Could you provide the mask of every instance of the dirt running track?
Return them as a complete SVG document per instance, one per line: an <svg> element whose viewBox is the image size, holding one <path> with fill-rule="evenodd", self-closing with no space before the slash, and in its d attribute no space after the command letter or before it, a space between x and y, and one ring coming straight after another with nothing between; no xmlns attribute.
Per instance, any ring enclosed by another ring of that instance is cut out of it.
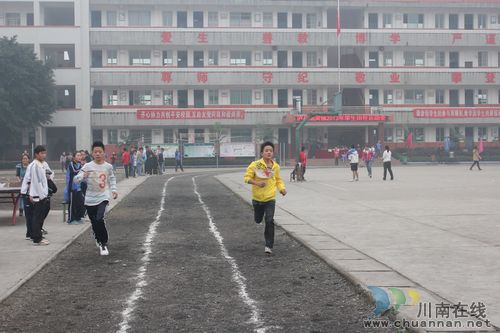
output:
<svg viewBox="0 0 500 333"><path fill-rule="evenodd" d="M171 179L166 187L163 211L155 226L151 227L158 215L165 183L170 176L152 177L135 190L110 213L107 219L110 233L109 257L100 257L90 232L83 235L21 288L0 305L0 332L370 332L362 326L363 320L370 316L373 306L341 276L278 228L276 232L275 250L272 257L264 255L263 226L254 224L251 208L207 173L196 175L179 175ZM201 199L205 207L200 202L194 187L193 176ZM37 252L43 248L32 248ZM145 245L148 235L150 242ZM209 215L213 224L211 229Z"/></svg>

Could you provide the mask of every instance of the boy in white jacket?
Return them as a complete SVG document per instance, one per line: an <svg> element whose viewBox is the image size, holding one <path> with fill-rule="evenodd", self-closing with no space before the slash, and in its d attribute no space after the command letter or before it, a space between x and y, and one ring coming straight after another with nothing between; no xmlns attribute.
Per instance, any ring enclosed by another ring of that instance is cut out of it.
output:
<svg viewBox="0 0 500 333"><path fill-rule="evenodd" d="M87 182L87 189L85 197L85 205L87 212L92 224L92 228L95 236L96 242L100 250L100 255L110 255L107 247L108 239L108 234L104 219L106 208L111 198L116 199L118 195L116 184L116 178L113 170L113 166L105 161L104 156L104 144L99 141L93 143L92 150L93 161L84 165L78 174L74 178L74 183Z"/></svg>

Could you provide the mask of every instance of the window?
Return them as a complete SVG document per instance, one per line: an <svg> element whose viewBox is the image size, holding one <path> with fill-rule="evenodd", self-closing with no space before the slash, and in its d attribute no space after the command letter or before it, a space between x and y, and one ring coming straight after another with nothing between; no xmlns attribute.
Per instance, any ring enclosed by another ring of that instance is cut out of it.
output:
<svg viewBox="0 0 500 333"><path fill-rule="evenodd" d="M384 66L388 67L393 66L393 52L391 51L387 51L383 53L384 61Z"/></svg>
<svg viewBox="0 0 500 333"><path fill-rule="evenodd" d="M165 128L164 130L163 128L163 143L167 144L176 142L174 140L174 133L173 129L169 128Z"/></svg>
<svg viewBox="0 0 500 333"><path fill-rule="evenodd" d="M442 89L436 89L435 94L435 104L444 104L445 102L445 91Z"/></svg>
<svg viewBox="0 0 500 333"><path fill-rule="evenodd" d="M213 105L219 105L219 90L209 90L208 93L208 104Z"/></svg>
<svg viewBox="0 0 500 333"><path fill-rule="evenodd" d="M252 142L252 129L250 128L232 128L231 131L231 142Z"/></svg>
<svg viewBox="0 0 500 333"><path fill-rule="evenodd" d="M293 13L292 16L292 28L297 29L302 29L302 14L298 13Z"/></svg>
<svg viewBox="0 0 500 333"><path fill-rule="evenodd" d="M218 16L218 12L208 12L208 27L218 27L219 25Z"/></svg>
<svg viewBox="0 0 500 333"><path fill-rule="evenodd" d="M5 22L7 26L20 26L21 24L21 17L19 13L6 13L5 18Z"/></svg>
<svg viewBox="0 0 500 333"><path fill-rule="evenodd" d="M393 133L394 129L392 128L385 128L384 131L384 141L387 142L392 142L394 141L393 137Z"/></svg>
<svg viewBox="0 0 500 333"><path fill-rule="evenodd" d="M75 90L75 86L56 86L57 109L73 109L76 107Z"/></svg>
<svg viewBox="0 0 500 333"><path fill-rule="evenodd" d="M130 91L129 94L129 105L152 105L152 97L150 89L145 91Z"/></svg>
<svg viewBox="0 0 500 333"><path fill-rule="evenodd" d="M108 135L108 144L118 144L118 130L116 129L108 129L107 133Z"/></svg>
<svg viewBox="0 0 500 333"><path fill-rule="evenodd" d="M115 11L108 11L106 12L107 18L107 26L117 26L117 12Z"/></svg>
<svg viewBox="0 0 500 333"><path fill-rule="evenodd" d="M273 64L273 52L271 51L263 51L263 65L270 66L274 65Z"/></svg>
<svg viewBox="0 0 500 333"><path fill-rule="evenodd" d="M107 50L107 64L110 65L117 65L117 50Z"/></svg>
<svg viewBox="0 0 500 333"><path fill-rule="evenodd" d="M436 128L436 142L443 142L445 137L444 134L444 128Z"/></svg>
<svg viewBox="0 0 500 333"><path fill-rule="evenodd" d="M129 26L151 26L151 15L149 11L129 11L128 16L129 21L128 22Z"/></svg>
<svg viewBox="0 0 500 333"><path fill-rule="evenodd" d="M274 27L273 18L273 13L271 12L264 12L263 15L263 27Z"/></svg>
<svg viewBox="0 0 500 333"><path fill-rule="evenodd" d="M75 68L75 56L74 45L62 45L60 46L41 46L41 53L44 55L45 63L55 68Z"/></svg>
<svg viewBox="0 0 500 333"><path fill-rule="evenodd" d="M394 97L393 90L384 90L384 104L394 104Z"/></svg>
<svg viewBox="0 0 500 333"><path fill-rule="evenodd" d="M368 28L371 29L378 29L378 14L376 13L369 13L368 16Z"/></svg>
<svg viewBox="0 0 500 333"><path fill-rule="evenodd" d="M162 14L162 23L164 27L173 27L173 12L171 11L163 11Z"/></svg>
<svg viewBox="0 0 500 333"><path fill-rule="evenodd" d="M218 51L216 50L212 50L208 51L208 66L218 66Z"/></svg>
<svg viewBox="0 0 500 333"><path fill-rule="evenodd" d="M425 52L404 52L404 56L405 66L424 66L425 62Z"/></svg>
<svg viewBox="0 0 500 333"><path fill-rule="evenodd" d="M488 52L484 51L479 51L478 54L478 66L481 67L487 67L488 65Z"/></svg>
<svg viewBox="0 0 500 333"><path fill-rule="evenodd" d="M486 29L487 27L487 15L485 14L478 14L478 29Z"/></svg>
<svg viewBox="0 0 500 333"><path fill-rule="evenodd" d="M410 13L408 14L404 14L403 19L403 23L405 28L423 28L424 22L424 15L422 14Z"/></svg>
<svg viewBox="0 0 500 333"><path fill-rule="evenodd" d="M163 66L173 66L173 52L171 51L163 51L162 54L163 62Z"/></svg>
<svg viewBox="0 0 500 333"><path fill-rule="evenodd" d="M444 29L444 23L445 18L444 14L435 14L435 28L438 29Z"/></svg>
<svg viewBox="0 0 500 333"><path fill-rule="evenodd" d="M230 15L230 27L251 27L251 13L249 12L231 12Z"/></svg>
<svg viewBox="0 0 500 333"><path fill-rule="evenodd" d="M478 138L483 140L486 141L488 140L487 127L478 127Z"/></svg>
<svg viewBox="0 0 500 333"><path fill-rule="evenodd" d="M445 67L446 65L446 53L443 51L437 51L435 55L436 61L436 66L439 67Z"/></svg>
<svg viewBox="0 0 500 333"><path fill-rule="evenodd" d="M449 29L458 29L459 22L458 15L459 14L449 14Z"/></svg>
<svg viewBox="0 0 500 333"><path fill-rule="evenodd" d="M173 91L171 90L167 90L163 91L163 105L173 105Z"/></svg>
<svg viewBox="0 0 500 333"><path fill-rule="evenodd" d="M408 130L412 133L414 141L418 142L422 142L425 141L424 128L411 128Z"/></svg>
<svg viewBox="0 0 500 333"><path fill-rule="evenodd" d="M130 130L129 133L129 140L133 142L140 142L143 144L151 144L152 142L152 131L150 130Z"/></svg>
<svg viewBox="0 0 500 333"><path fill-rule="evenodd" d="M306 14L306 28L311 29L317 28L318 24L317 15L314 13L308 13L310 14Z"/></svg>
<svg viewBox="0 0 500 333"><path fill-rule="evenodd" d="M284 12L279 12L277 15L278 24L278 28L282 29L287 28L288 28L288 13Z"/></svg>
<svg viewBox="0 0 500 333"><path fill-rule="evenodd" d="M151 64L150 51L148 50L133 50L129 51L129 65L135 65L133 66L142 65L149 65Z"/></svg>
<svg viewBox="0 0 500 333"><path fill-rule="evenodd" d="M263 92L263 104L274 104L273 101L273 90L271 89L264 89Z"/></svg>
<svg viewBox="0 0 500 333"><path fill-rule="evenodd" d="M498 67L500 67L500 51L498 54Z"/></svg>
<svg viewBox="0 0 500 333"><path fill-rule="evenodd" d="M386 28L392 28L392 14L383 14L383 27Z"/></svg>
<svg viewBox="0 0 500 333"><path fill-rule="evenodd" d="M478 104L488 104L488 90L484 89L479 89L478 92Z"/></svg>
<svg viewBox="0 0 500 333"><path fill-rule="evenodd" d="M404 91L405 103L408 104L424 104L424 90L406 90Z"/></svg>
<svg viewBox="0 0 500 333"><path fill-rule="evenodd" d="M107 105L114 106L118 105L119 101L118 91L116 90L111 90L109 91L108 92L108 101Z"/></svg>
<svg viewBox="0 0 500 333"><path fill-rule="evenodd" d="M194 11L193 14L193 27L196 28L203 28L204 26L204 12L200 11Z"/></svg>
<svg viewBox="0 0 500 333"><path fill-rule="evenodd" d="M203 129L195 129L195 143L200 144L205 142L205 130Z"/></svg>
<svg viewBox="0 0 500 333"><path fill-rule="evenodd" d="M309 67L316 67L317 65L317 52L307 52L306 55L306 62L307 62L306 66Z"/></svg>
<svg viewBox="0 0 500 333"><path fill-rule="evenodd" d="M307 89L306 94L307 92L307 105L317 105L317 90L315 89Z"/></svg>
<svg viewBox="0 0 500 333"><path fill-rule="evenodd" d="M233 65L243 65L250 66L251 64L251 56L252 52L250 51L231 51L230 54L230 64Z"/></svg>
<svg viewBox="0 0 500 333"><path fill-rule="evenodd" d="M252 91L250 90L230 90L230 104L235 105L251 105L252 103Z"/></svg>

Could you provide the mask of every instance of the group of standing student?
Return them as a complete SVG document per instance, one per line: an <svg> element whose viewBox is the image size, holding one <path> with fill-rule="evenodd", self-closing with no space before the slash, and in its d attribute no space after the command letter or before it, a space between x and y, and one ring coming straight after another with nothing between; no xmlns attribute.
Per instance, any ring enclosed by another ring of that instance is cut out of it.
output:
<svg viewBox="0 0 500 333"><path fill-rule="evenodd" d="M347 153L352 173L352 181L359 181L359 175L358 170L360 157L364 161L367 168L368 176L372 179L372 169L373 161L376 155L376 149L366 147L362 150L360 149L356 149L353 145ZM383 180L385 181L387 177L387 173L389 172L392 181L394 177L392 169L392 153L390 150L389 146L385 146L385 150L382 154L383 166Z"/></svg>
<svg viewBox="0 0 500 333"><path fill-rule="evenodd" d="M141 176L145 174L150 175L156 175L154 174L162 175L165 171L166 166L165 163L166 162L165 149L159 146L158 145L156 151L148 146L137 149L131 148L129 153L128 148L123 148L123 151L121 159L122 164L125 168L125 178ZM179 168L183 172L182 156L178 149L175 153L175 171L177 172ZM114 161L112 156L112 161L116 162L116 156Z"/></svg>

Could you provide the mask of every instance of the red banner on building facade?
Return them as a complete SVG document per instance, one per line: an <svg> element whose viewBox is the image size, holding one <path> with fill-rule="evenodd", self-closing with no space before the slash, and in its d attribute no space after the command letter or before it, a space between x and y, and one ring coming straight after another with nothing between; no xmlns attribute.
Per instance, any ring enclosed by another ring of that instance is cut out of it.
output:
<svg viewBox="0 0 500 333"><path fill-rule="evenodd" d="M474 108L438 108L434 109L431 108L427 109L413 109L413 117L416 118L500 118L500 108L482 108L478 109Z"/></svg>
<svg viewBox="0 0 500 333"><path fill-rule="evenodd" d="M206 119L213 120L236 119L245 119L245 110L226 109L185 109L181 110L177 109L173 110L137 110L136 116L137 120L202 120Z"/></svg>
<svg viewBox="0 0 500 333"><path fill-rule="evenodd" d="M362 114L343 114L345 115L333 116L316 116L309 120L311 122L346 122L350 121L359 122L377 122L386 121L386 115ZM306 117L306 115L295 115L295 122L299 122L303 121Z"/></svg>

